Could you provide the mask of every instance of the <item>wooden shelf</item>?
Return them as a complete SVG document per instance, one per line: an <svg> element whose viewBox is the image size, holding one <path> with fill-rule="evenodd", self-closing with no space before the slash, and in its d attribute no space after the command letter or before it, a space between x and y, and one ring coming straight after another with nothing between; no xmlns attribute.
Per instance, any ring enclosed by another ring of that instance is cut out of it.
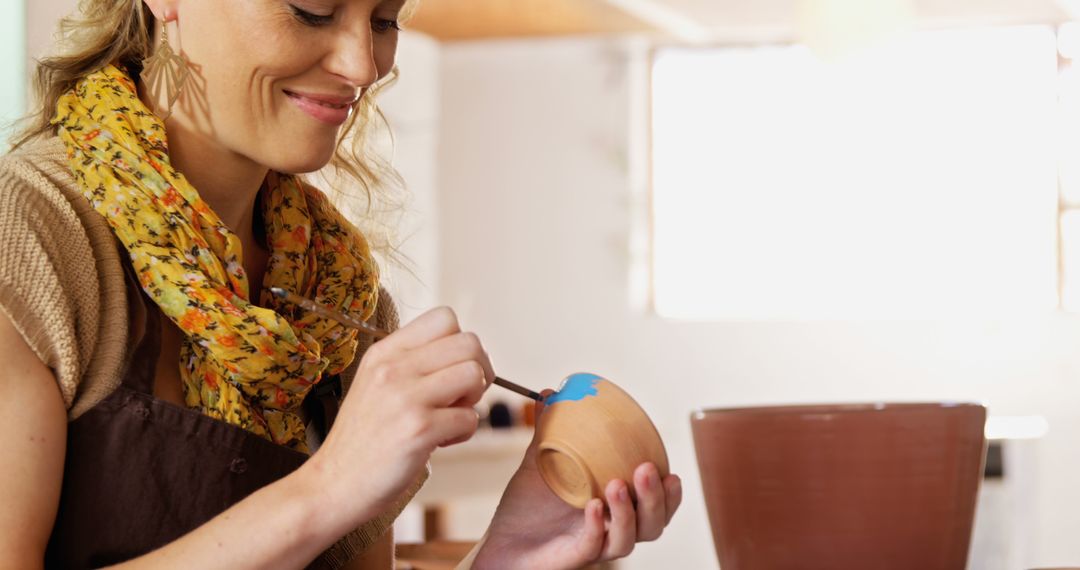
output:
<svg viewBox="0 0 1080 570"><path fill-rule="evenodd" d="M603 0L423 0L414 16L406 23L406 27L429 35L443 41L495 38L611 34L655 31L654 27Z"/></svg>

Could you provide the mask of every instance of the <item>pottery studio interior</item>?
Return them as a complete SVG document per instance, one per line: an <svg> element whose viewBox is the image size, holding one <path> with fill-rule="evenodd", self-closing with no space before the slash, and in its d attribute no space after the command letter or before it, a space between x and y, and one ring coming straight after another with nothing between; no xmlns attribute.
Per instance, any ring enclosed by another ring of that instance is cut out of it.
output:
<svg viewBox="0 0 1080 570"><path fill-rule="evenodd" d="M1080 206L1080 56L1080 2L1073 0L410 0L397 38L395 78L377 91L379 111L358 117L371 122L369 148L397 173L379 180L401 198L394 209L374 207L367 192L328 167L302 175L336 191L339 210L373 243L381 287L391 294L404 327L436 307L451 307L462 329L475 333L500 380L475 403L479 426L467 441L436 448L426 463L431 475L392 524L398 568L455 568L497 528L496 509L528 450L549 494L576 510L600 497L610 518L604 485L647 461L681 481L681 501L660 533L588 567L616 569L943 569L1008 570L1080 566ZM0 117L8 143L37 102L35 63L55 52L58 21L78 9L76 0L4 0L0 5ZM376 0L296 0L306 9L359 10ZM278 0L245 0L277 10Z"/></svg>

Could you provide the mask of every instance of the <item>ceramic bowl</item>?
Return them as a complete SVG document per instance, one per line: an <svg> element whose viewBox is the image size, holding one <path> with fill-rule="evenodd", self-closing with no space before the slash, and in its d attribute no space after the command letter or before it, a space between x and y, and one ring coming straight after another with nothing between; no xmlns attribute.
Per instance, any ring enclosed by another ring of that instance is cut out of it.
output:
<svg viewBox="0 0 1080 570"><path fill-rule="evenodd" d="M984 431L986 409L978 404L932 403L885 403L785 406L702 410L692 414L691 421L704 495L720 566L727 570L770 568L828 568L832 570L897 569L948 570L966 567L986 446Z"/></svg>
<svg viewBox="0 0 1080 570"><path fill-rule="evenodd" d="M582 509L594 496L606 501L603 490L611 479L620 479L627 482L631 498L636 500L632 473L642 463L651 462L656 465L662 478L669 474L669 464L665 448L658 431L642 408L625 392L612 382L594 374L578 373L565 378L558 392L547 397L537 428L539 436L538 468L545 482L556 495L572 506Z"/></svg>

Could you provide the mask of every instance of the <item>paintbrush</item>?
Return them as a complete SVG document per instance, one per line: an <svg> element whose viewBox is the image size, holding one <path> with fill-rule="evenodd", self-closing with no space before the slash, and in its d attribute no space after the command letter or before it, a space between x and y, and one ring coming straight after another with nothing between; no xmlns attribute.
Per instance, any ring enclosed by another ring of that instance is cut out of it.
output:
<svg viewBox="0 0 1080 570"><path fill-rule="evenodd" d="M272 287L268 290L274 295L288 302L327 318L334 320L344 325L355 328L378 339L384 338L391 333L339 312L320 305L313 300L297 295L276 287ZM496 376L494 383L513 392L540 402L544 398L538 393L503 378Z"/></svg>

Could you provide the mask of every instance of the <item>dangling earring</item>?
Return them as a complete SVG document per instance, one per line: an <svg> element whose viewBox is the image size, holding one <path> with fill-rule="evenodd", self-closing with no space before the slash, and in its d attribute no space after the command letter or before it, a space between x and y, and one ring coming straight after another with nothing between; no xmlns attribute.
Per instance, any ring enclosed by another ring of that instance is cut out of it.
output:
<svg viewBox="0 0 1080 570"><path fill-rule="evenodd" d="M161 114L159 108L152 111L163 121L171 116L173 107L180 95L190 75L190 68L186 57L175 53L169 44L167 30L168 24L163 19L161 27L162 31L161 41L158 47L149 58L143 60L143 69L140 76L147 90L150 100L155 107L163 92L167 99L167 108L165 114Z"/></svg>

